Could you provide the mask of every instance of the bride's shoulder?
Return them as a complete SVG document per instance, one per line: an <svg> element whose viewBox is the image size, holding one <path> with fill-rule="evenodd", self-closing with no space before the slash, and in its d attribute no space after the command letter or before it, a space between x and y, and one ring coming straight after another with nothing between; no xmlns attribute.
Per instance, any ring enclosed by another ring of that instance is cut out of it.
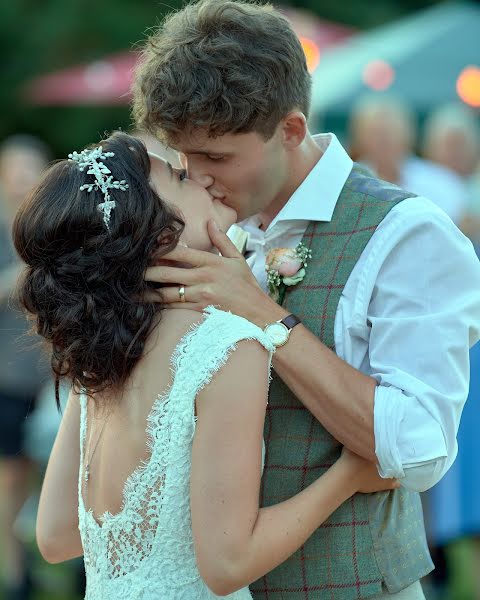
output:
<svg viewBox="0 0 480 600"><path fill-rule="evenodd" d="M164 310L162 316L152 340L152 346L161 347L178 345L182 340L188 340L189 346L200 348L207 345L211 348L218 345L220 349L236 343L241 340L255 340L259 342L269 350L273 350L270 340L266 338L265 334L258 326L244 318L213 306L209 306L202 312L186 309L178 309Z"/></svg>
<svg viewBox="0 0 480 600"><path fill-rule="evenodd" d="M145 349L143 364L150 363L152 355L159 355L161 357L172 353L179 342L190 331L203 321L203 317L202 313L187 309L164 309L148 339ZM157 360L158 356L153 362Z"/></svg>
<svg viewBox="0 0 480 600"><path fill-rule="evenodd" d="M171 329L175 330L179 332L186 331L194 325L201 323L203 321L204 317L203 313L186 308L177 308L175 309L165 309L162 314L161 322L160 323Z"/></svg>
<svg viewBox="0 0 480 600"><path fill-rule="evenodd" d="M161 335L165 335L167 332L180 339L186 334L201 325L205 325L205 330L211 333L212 327L215 331L220 328L230 328L241 325L246 326L254 326L250 322L238 316L231 313L212 306L209 306L201 312L185 308L168 309L163 311L158 329Z"/></svg>

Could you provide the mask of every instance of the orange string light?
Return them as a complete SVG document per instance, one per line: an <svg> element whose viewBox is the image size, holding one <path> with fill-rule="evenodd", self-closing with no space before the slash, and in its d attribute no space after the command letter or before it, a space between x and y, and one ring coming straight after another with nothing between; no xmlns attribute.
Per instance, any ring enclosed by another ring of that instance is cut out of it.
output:
<svg viewBox="0 0 480 600"><path fill-rule="evenodd" d="M313 73L318 66L320 59L320 50L318 46L314 41L309 38L300 36L300 41L306 57L307 62L307 66L310 73Z"/></svg>
<svg viewBox="0 0 480 600"><path fill-rule="evenodd" d="M480 107L480 68L471 64L465 68L460 74L457 80L456 89L459 96L463 102L473 107Z"/></svg>

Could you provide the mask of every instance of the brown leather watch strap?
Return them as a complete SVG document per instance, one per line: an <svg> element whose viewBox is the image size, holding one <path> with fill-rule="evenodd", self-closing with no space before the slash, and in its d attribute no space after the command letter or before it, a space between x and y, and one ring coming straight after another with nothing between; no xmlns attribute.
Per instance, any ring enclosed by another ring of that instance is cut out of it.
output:
<svg viewBox="0 0 480 600"><path fill-rule="evenodd" d="M301 321L298 317L293 314L291 314L281 320L281 323L285 325L289 330L292 330L297 324L301 323Z"/></svg>

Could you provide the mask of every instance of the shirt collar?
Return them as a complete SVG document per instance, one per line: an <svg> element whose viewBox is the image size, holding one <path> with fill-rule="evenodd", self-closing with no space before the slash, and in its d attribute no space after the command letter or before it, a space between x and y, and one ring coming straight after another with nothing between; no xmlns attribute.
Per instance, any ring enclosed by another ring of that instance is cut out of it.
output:
<svg viewBox="0 0 480 600"><path fill-rule="evenodd" d="M331 221L338 198L353 167L353 162L336 137L333 133L314 135L314 140L324 153L302 183L293 194L287 203L269 225L269 229L281 221L294 220L323 221L327 222Z"/></svg>

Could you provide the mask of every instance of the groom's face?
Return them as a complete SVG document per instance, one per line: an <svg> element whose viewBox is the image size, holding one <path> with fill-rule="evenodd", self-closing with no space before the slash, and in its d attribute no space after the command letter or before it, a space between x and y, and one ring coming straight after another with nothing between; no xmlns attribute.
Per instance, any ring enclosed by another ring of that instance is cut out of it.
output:
<svg viewBox="0 0 480 600"><path fill-rule="evenodd" d="M256 132L241 134L226 134L212 139L202 132L182 135L177 141L175 145L188 176L206 188L212 196L236 211L239 221L264 210L279 194L285 183L287 175L286 152L281 140L281 134L278 130L267 142Z"/></svg>

